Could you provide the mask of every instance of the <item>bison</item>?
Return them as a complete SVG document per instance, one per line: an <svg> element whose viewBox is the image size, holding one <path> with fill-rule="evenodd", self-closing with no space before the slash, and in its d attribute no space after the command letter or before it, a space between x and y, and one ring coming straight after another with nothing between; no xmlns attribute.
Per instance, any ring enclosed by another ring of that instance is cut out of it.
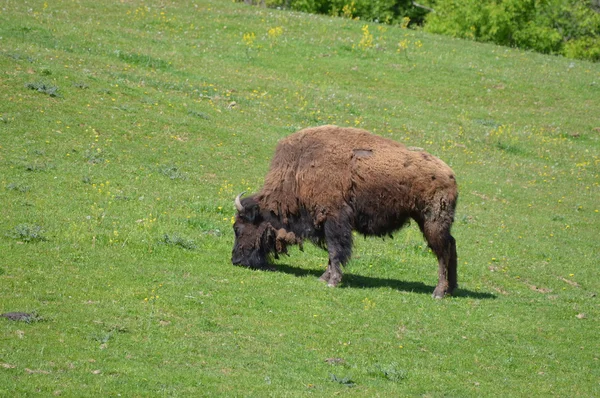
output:
<svg viewBox="0 0 600 398"><path fill-rule="evenodd" d="M255 268L268 268L271 259L287 253L288 245L301 245L307 240L327 250L329 257L327 269L320 279L335 287L342 279L341 267L350 260L353 242L353 230L366 236L387 236L403 227L412 219L418 224L430 248L437 257L439 266L438 282L432 297L441 298L452 293L457 286L457 257L455 240L451 234L458 194L455 176L451 168L442 161L418 148L409 148L395 141L372 134L364 130L328 125L301 130L281 140L278 144L262 189L256 194L242 198L243 193L234 198L237 212L234 224L235 241L232 253L232 264Z"/></svg>

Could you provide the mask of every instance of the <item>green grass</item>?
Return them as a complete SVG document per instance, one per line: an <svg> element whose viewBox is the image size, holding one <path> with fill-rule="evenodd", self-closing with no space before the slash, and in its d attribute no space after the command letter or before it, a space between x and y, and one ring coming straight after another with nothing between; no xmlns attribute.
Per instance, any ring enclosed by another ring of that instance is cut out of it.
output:
<svg viewBox="0 0 600 398"><path fill-rule="evenodd" d="M363 22L249 7L238 3L202 0L173 2L5 1L0 9L0 312L36 312L36 322L15 322L0 317L0 395L125 396L474 396L600 396L599 292L600 172L600 65L370 24L373 46L360 46ZM454 298L432 300L437 264L414 225L386 240L356 238L355 254L340 288L328 289L317 280L327 262L325 253L309 246L278 262L278 272L258 272L231 266L233 199L238 192L259 190L277 140L300 128L327 123L361 127L434 153L454 168L461 188L454 233L458 243L460 288Z"/></svg>

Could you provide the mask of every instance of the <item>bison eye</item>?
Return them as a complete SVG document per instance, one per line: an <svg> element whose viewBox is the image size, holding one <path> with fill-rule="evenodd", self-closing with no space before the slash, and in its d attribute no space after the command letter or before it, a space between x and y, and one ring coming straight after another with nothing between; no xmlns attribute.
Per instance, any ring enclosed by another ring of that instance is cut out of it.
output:
<svg viewBox="0 0 600 398"><path fill-rule="evenodd" d="M242 233L243 227L244 226L234 226L234 232L236 237L237 237Z"/></svg>

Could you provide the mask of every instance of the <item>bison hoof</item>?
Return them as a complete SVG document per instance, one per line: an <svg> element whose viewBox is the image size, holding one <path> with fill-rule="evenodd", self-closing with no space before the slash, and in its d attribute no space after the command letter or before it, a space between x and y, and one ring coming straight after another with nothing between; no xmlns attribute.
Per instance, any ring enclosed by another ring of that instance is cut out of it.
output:
<svg viewBox="0 0 600 398"><path fill-rule="evenodd" d="M342 278L341 275L332 275L331 271L326 271L320 278L321 281L326 282L328 287L336 287L340 282Z"/></svg>
<svg viewBox="0 0 600 398"><path fill-rule="evenodd" d="M452 289L449 289L445 287L436 287L432 295L433 298L437 299L441 299L445 297L445 296L449 296L452 295Z"/></svg>
<svg viewBox="0 0 600 398"><path fill-rule="evenodd" d="M328 286L331 287L336 287L341 281L341 276L331 276L328 282Z"/></svg>
<svg viewBox="0 0 600 398"><path fill-rule="evenodd" d="M333 278L329 280L327 286L330 287L337 287L340 281L341 280L334 280Z"/></svg>

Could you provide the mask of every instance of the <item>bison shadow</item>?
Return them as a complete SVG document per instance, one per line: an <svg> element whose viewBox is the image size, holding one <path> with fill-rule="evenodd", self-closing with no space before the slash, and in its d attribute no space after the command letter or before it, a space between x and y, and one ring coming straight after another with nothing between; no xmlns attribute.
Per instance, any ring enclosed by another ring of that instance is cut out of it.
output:
<svg viewBox="0 0 600 398"><path fill-rule="evenodd" d="M435 289L435 285L428 285L421 282L405 281L395 279L371 277L345 272L343 278L342 283L338 288L381 288L388 287L400 291L431 295ZM278 264L271 269L276 272L281 272L299 277L313 276L319 278L323 272L322 270L305 269L291 266L287 264ZM462 297L478 299L495 299L496 295L485 292L477 292L461 288L460 287L453 293L452 297Z"/></svg>

